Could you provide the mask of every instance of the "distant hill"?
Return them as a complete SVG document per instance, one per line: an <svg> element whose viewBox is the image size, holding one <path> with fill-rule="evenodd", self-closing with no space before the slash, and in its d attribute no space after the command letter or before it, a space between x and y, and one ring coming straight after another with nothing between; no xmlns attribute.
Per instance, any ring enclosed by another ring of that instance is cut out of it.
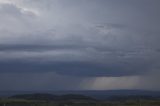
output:
<svg viewBox="0 0 160 106"><path fill-rule="evenodd" d="M8 98L13 99L19 99L34 100L38 100L53 101L73 101L71 100L76 101L95 101L95 99L91 98L92 97L82 95L74 94L60 95L45 94L39 93L35 93L37 94L25 94L15 95Z"/></svg>
<svg viewBox="0 0 160 106"><path fill-rule="evenodd" d="M73 95L68 95L67 98L70 98L76 95L86 95L86 97L91 97L102 100L109 99L115 97L113 98L118 98L123 96L124 97L136 97L134 96L138 97L139 95L139 97L152 98L150 97L155 98L153 97L159 98L160 96L160 91L155 91L139 90L86 90L82 91L38 91L42 93L46 95L42 95L45 97L46 96L53 99L55 98L66 98L66 96L65 95L70 94L75 94ZM4 91L2 92L0 92L0 96L3 97L8 97L14 95L32 94L35 94L37 91ZM58 97L60 96L57 97L57 95L63 95L65 96ZM35 96L38 94L34 95ZM80 97L82 96L77 96Z"/></svg>
<svg viewBox="0 0 160 106"><path fill-rule="evenodd" d="M8 98L13 99L20 99L33 100L56 100L59 96L54 95L50 94L43 94L38 93L34 94L23 94L15 95Z"/></svg>

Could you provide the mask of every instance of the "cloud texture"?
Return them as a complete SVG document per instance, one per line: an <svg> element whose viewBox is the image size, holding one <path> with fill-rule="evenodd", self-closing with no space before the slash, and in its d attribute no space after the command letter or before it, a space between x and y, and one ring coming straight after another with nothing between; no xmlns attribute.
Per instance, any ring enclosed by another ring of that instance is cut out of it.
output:
<svg viewBox="0 0 160 106"><path fill-rule="evenodd" d="M148 73L153 73L160 69L160 50L159 46L160 34L160 20L159 6L160 2L157 0L142 0L138 1L128 0L100 0L102 1L94 0L49 0L0 0L0 68L1 77L4 73L7 78L11 75L12 77L21 76L34 76L35 72L39 76L38 80L43 80L41 75L45 74L44 79L48 74L46 73L54 73L53 78L56 75L61 76L60 79L64 79L61 77L69 76L74 78L78 77L75 84L75 89L83 89L87 82L88 85L86 89L107 89L111 82L118 81L117 79L121 79L122 82L127 83L121 87L118 83L109 89L116 88L143 88L138 84L140 79L144 79L144 82L148 80ZM59 85L54 89L61 89L66 84L59 81ZM10 85L10 81L3 78L0 84L4 86L3 81ZM52 89L47 84L44 89ZM125 78L131 79L128 82L124 81ZM155 84L154 89L159 89ZM132 81L134 85L129 85ZM101 83L105 85L95 85ZM74 89L74 87L70 87L69 89ZM68 82L73 79L71 77ZM53 79L53 83L55 83L55 79ZM48 83L48 80L43 79ZM154 74L150 75L154 77ZM94 80L94 86L92 85ZM147 84L143 86L148 86Z"/></svg>

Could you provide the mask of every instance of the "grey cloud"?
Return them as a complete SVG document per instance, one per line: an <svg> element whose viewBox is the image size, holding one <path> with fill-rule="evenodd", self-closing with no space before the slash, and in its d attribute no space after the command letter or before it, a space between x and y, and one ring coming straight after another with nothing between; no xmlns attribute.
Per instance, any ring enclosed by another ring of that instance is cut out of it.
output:
<svg viewBox="0 0 160 106"><path fill-rule="evenodd" d="M67 49L72 49L70 50L75 49L79 49L83 47L79 46L79 48L77 45L76 47L73 45L35 45L25 44L27 45L23 44L17 44L19 45L11 44L13 45L9 44L5 45L7 44L2 44L4 45L0 45L0 51L39 51L52 50Z"/></svg>
<svg viewBox="0 0 160 106"><path fill-rule="evenodd" d="M158 10L159 10L159 0L142 0L138 1L126 0L104 0L100 1L96 0L67 0L69 1L61 0L26 0L17 0L13 1L9 1L10 3L0 3L0 43L0 73L15 73L13 72L31 73L35 72L37 73L54 72L61 75L88 77L105 76L109 77L116 76L116 77L123 76L145 75L145 73L150 72L158 67L160 59L159 50L159 42L160 38L159 25L160 21L159 20L160 15Z"/></svg>
<svg viewBox="0 0 160 106"><path fill-rule="evenodd" d="M0 80L1 90L6 89L4 90L19 91L23 90L30 91L45 91L43 90L52 91L53 89L56 90L71 90L69 89L76 90L80 90L81 88L80 82L84 80L83 79L79 77L73 77L69 76L57 75L57 74L53 72L39 73L20 73L14 72L16 73L1 73L0 76ZM71 82L73 83L70 83Z"/></svg>
<svg viewBox="0 0 160 106"><path fill-rule="evenodd" d="M8 62L7 60L6 62L2 61L0 62L1 72L5 73L12 72L20 72L24 73L36 72L55 72L59 74L69 75L78 76L123 76L138 75L143 74L152 69L152 63L151 65L149 61L144 62L144 60L141 61L141 60L136 61L132 60L115 60L119 62L116 62L111 60L105 61L103 61L107 63L100 63L89 61L82 61L84 62L78 61L69 61L63 60L61 61L57 60L55 62L53 57L52 62L37 62L39 61L33 62L29 61L24 62L24 60L19 61L11 60Z"/></svg>

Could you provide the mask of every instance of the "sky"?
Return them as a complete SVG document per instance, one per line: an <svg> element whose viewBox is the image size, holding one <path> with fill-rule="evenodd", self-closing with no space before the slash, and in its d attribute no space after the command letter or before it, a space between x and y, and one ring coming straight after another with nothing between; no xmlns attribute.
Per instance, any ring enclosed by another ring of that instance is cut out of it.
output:
<svg viewBox="0 0 160 106"><path fill-rule="evenodd" d="M0 0L0 90L104 90L129 89L160 90L160 83L158 82L160 79L160 41L160 1L158 0Z"/></svg>

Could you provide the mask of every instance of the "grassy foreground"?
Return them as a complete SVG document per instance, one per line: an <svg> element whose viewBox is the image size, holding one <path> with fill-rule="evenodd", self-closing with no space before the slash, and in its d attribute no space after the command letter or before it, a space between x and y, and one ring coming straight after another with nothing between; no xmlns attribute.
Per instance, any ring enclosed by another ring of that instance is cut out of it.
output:
<svg viewBox="0 0 160 106"><path fill-rule="evenodd" d="M160 100L142 100L138 101L134 100L120 101L103 101L93 102L73 101L56 101L58 102L54 101L37 101L31 100L15 99L1 99L0 102L0 106L160 106Z"/></svg>

